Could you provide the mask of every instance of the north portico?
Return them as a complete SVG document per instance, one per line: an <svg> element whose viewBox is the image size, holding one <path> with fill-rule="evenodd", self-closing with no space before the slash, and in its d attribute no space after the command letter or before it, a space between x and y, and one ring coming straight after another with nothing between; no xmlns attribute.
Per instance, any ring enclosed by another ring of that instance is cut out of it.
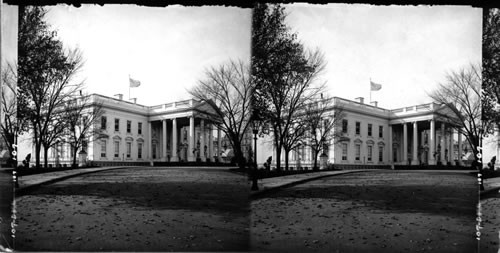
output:
<svg viewBox="0 0 500 253"><path fill-rule="evenodd" d="M148 122L148 130L151 134L149 135L150 139L151 147L148 157L153 161L179 162L186 161L217 162L215 157L220 158L214 147L214 131L216 131L217 140L217 150L220 150L221 131L213 120L215 116L210 113L208 108L196 103L195 99L186 101L176 102L153 107L150 110L150 114Z"/></svg>
<svg viewBox="0 0 500 253"><path fill-rule="evenodd" d="M432 165L441 164L462 165L461 159L459 159L458 150L462 150L462 135L456 130L458 126L450 124L449 113L446 113L446 106L433 103L419 105L390 110L389 121L389 134L393 136L389 138L389 146L392 148L389 154L389 160L396 164L423 165ZM458 149L456 153L454 149L454 136L457 136L458 142Z"/></svg>

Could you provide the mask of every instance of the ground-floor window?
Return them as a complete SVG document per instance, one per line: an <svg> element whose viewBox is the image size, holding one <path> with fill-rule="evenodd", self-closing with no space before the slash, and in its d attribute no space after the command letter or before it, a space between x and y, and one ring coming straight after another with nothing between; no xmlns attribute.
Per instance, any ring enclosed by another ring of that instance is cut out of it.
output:
<svg viewBox="0 0 500 253"><path fill-rule="evenodd" d="M347 143L342 143L342 160L345 161L347 160L348 148Z"/></svg>
<svg viewBox="0 0 500 253"><path fill-rule="evenodd" d="M355 160L358 161L360 160L360 156L361 146L360 144L356 144L355 147Z"/></svg>
<svg viewBox="0 0 500 253"><path fill-rule="evenodd" d="M114 141L114 157L117 158L119 157L119 141Z"/></svg>
<svg viewBox="0 0 500 253"><path fill-rule="evenodd" d="M157 149L156 144L153 144L152 147L152 153L153 159L156 159L156 147Z"/></svg>
<svg viewBox="0 0 500 253"><path fill-rule="evenodd" d="M383 160L383 146L379 146L379 162L382 162Z"/></svg>
<svg viewBox="0 0 500 253"><path fill-rule="evenodd" d="M127 158L130 158L131 156L131 142L127 142L126 144L127 148Z"/></svg>
<svg viewBox="0 0 500 253"><path fill-rule="evenodd" d="M102 158L106 157L106 140L101 140L101 157L104 157Z"/></svg>
<svg viewBox="0 0 500 253"><path fill-rule="evenodd" d="M372 146L368 146L367 149L367 160L371 162L372 160Z"/></svg>
<svg viewBox="0 0 500 253"><path fill-rule="evenodd" d="M138 143L138 159L142 159L142 143Z"/></svg>

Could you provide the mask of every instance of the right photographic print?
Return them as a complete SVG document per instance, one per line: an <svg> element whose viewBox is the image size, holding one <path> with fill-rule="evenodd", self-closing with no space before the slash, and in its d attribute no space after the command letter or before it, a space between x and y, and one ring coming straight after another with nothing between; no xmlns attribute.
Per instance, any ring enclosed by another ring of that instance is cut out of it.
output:
<svg viewBox="0 0 500 253"><path fill-rule="evenodd" d="M494 210L499 203L497 192L479 202L479 193L494 186L488 183L479 184L482 175L481 143L488 132L493 133L482 117L481 96L483 32L483 9L469 6L382 6L355 4L256 4L252 18L252 75L255 85L253 100L252 128L255 140L256 175L251 195L250 242L251 250L267 252L479 252L496 252L498 248L498 213ZM492 65L496 67L498 36L492 26ZM492 89L496 90L497 73L492 70ZM482 205L482 216L477 215ZM496 96L490 99L496 103Z"/></svg>
<svg viewBox="0 0 500 253"><path fill-rule="evenodd" d="M500 161L498 161L500 150L500 136L499 132L500 116L500 14L499 9L483 9L483 42L482 53L483 57L482 82L482 114L484 134L482 144L482 158L483 164L480 173L482 177L482 184L480 190L480 202L478 206L478 224L480 240L480 252L496 252L500 251L499 241L500 235Z"/></svg>

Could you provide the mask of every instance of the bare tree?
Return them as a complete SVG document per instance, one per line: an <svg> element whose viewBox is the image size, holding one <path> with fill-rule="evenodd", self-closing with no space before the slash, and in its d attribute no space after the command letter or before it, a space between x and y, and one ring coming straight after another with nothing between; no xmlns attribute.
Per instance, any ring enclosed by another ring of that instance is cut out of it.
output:
<svg viewBox="0 0 500 253"><path fill-rule="evenodd" d="M288 153L298 145L300 139L303 135L302 131L295 131L295 127L302 125L297 123L297 118L300 114L302 109L322 93L325 89L325 83L316 83L317 79L323 71L326 65L324 60L324 56L318 48L314 51L310 51L304 52L300 50L301 55L296 57L301 57L304 62L286 71L282 72L276 74L276 79L268 85L261 88L260 92L257 96L261 95L260 100L268 100L268 106L265 112L263 113L270 123L274 139L274 145L276 149L276 153L277 169L280 170L280 164L281 150L284 149L285 153L285 169L288 169Z"/></svg>
<svg viewBox="0 0 500 253"><path fill-rule="evenodd" d="M71 146L72 156L73 158L72 165L75 169L77 166L76 158L79 150L83 152L86 148L88 143L99 139L99 136L101 132L101 128L96 126L104 112L102 104L92 100L91 95L81 95L83 96L73 98L65 104L63 112L62 119L66 126L67 126L63 140Z"/></svg>
<svg viewBox="0 0 500 253"><path fill-rule="evenodd" d="M83 65L82 53L77 49L68 50L64 48L55 31L51 31L49 26L44 19L47 12L44 8L36 6L21 6L19 12L18 55L18 96L23 105L18 107L18 116L27 119L30 123L30 129L33 135L33 141L35 148L35 158L36 166L40 168L40 152L43 145L46 150L59 138L53 136L60 128L60 122L55 114L57 109L62 107L68 98L82 88L83 82L73 82L74 77Z"/></svg>
<svg viewBox="0 0 500 253"><path fill-rule="evenodd" d="M251 116L250 103L253 87L250 79L249 66L241 61L230 61L217 67L212 67L206 70L206 78L202 80L195 86L189 92L193 97L206 103L215 113L219 126L229 139L234 151L235 157L240 167L243 167L245 163L241 145L249 126Z"/></svg>
<svg viewBox="0 0 500 253"><path fill-rule="evenodd" d="M313 154L314 162L313 169L318 170L317 161L318 155L327 151L330 144L334 144L342 138L342 132L341 125L345 115L342 107L336 106L335 107L333 98L324 98L322 97L315 102L309 104L305 107L304 124L307 128L308 134L304 145L310 147Z"/></svg>
<svg viewBox="0 0 500 253"><path fill-rule="evenodd" d="M14 146L16 143L16 137L18 136L20 128L23 128L18 125L21 123L21 119L18 120L16 116L17 107L16 98L16 80L15 69L16 68L9 64L3 68L1 79L2 77L1 103L0 108L3 119L0 119L1 123L0 133L10 155L9 162L12 162L14 157L13 156Z"/></svg>
<svg viewBox="0 0 500 253"><path fill-rule="evenodd" d="M438 88L429 95L436 102L445 105L447 110L439 113L440 119L448 123L465 136L468 142L473 148L473 152L476 157L478 150L475 148L479 146L483 136L486 132L481 121L481 100L480 96L481 90L481 70L478 65L470 64L469 66L458 71L454 71L446 75L446 82L439 84Z"/></svg>

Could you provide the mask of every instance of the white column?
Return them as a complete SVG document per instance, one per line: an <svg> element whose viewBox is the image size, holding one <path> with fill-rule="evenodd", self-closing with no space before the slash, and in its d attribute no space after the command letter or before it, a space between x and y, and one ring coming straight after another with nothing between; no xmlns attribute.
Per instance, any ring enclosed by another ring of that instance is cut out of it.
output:
<svg viewBox="0 0 500 253"><path fill-rule="evenodd" d="M392 134L393 136L392 129L392 125L388 125L388 153L389 161L388 161L391 166L391 169L394 169L394 160L392 156L393 154L393 139Z"/></svg>
<svg viewBox="0 0 500 253"><path fill-rule="evenodd" d="M450 143L450 147L449 151L450 155L449 154L451 165L456 165L455 161L454 157L455 159L454 150L454 142L453 140L454 130L455 129L451 128L450 138L449 138Z"/></svg>
<svg viewBox="0 0 500 253"><path fill-rule="evenodd" d="M217 148L218 151L217 156L217 162L222 162L221 155L222 151L221 142L221 130L218 125L217 128L217 141L218 139Z"/></svg>
<svg viewBox="0 0 500 253"><path fill-rule="evenodd" d="M172 152L172 156L171 161L176 162L179 160L177 150L178 150L177 143L178 139L177 132L177 125L176 118L172 119L172 149L171 147Z"/></svg>
<svg viewBox="0 0 500 253"><path fill-rule="evenodd" d="M440 142L441 148L441 161L442 165L446 165L445 154L446 145L445 142L445 124L443 121L441 124L441 144Z"/></svg>
<svg viewBox="0 0 500 253"><path fill-rule="evenodd" d="M202 162L204 162L206 161L205 150L205 130L204 121L202 118L200 121L200 151L199 149L200 154L200 158Z"/></svg>
<svg viewBox="0 0 500 253"><path fill-rule="evenodd" d="M413 122L413 141L412 160L412 165L418 165L419 161L418 156L418 130L417 121Z"/></svg>
<svg viewBox="0 0 500 253"><path fill-rule="evenodd" d="M209 161L213 162L214 160L213 155L214 157L213 150L213 127L212 129L213 124L210 124L209 127L209 135L208 139L209 143L208 145L209 153Z"/></svg>
<svg viewBox="0 0 500 253"><path fill-rule="evenodd" d="M434 165L436 164L436 160L434 159L435 147L435 123L434 119L431 119L430 122L430 126L429 143L429 149L428 160L429 158L428 164L430 165Z"/></svg>
<svg viewBox="0 0 500 253"><path fill-rule="evenodd" d="M163 133L162 138L162 159L165 161L167 161L167 130L166 119L164 120L162 120L162 129Z"/></svg>
<svg viewBox="0 0 500 253"><path fill-rule="evenodd" d="M462 164L462 135L459 130L458 132L458 153L457 151L458 155L457 154L458 161L458 165L461 166Z"/></svg>
<svg viewBox="0 0 500 253"><path fill-rule="evenodd" d="M151 121L148 121L148 129L149 137L148 154L149 158L151 161L153 157L152 150L152 125Z"/></svg>
<svg viewBox="0 0 500 253"><path fill-rule="evenodd" d="M405 123L403 123L403 145L402 143L403 154L402 163L406 165L408 161L408 152L407 154L408 148L407 131L407 124Z"/></svg>
<svg viewBox="0 0 500 253"><path fill-rule="evenodd" d="M189 134L188 139L189 137L188 146L188 161L195 161L195 158L193 153L194 145L194 134L195 136L194 129L194 116L191 116L190 119Z"/></svg>

